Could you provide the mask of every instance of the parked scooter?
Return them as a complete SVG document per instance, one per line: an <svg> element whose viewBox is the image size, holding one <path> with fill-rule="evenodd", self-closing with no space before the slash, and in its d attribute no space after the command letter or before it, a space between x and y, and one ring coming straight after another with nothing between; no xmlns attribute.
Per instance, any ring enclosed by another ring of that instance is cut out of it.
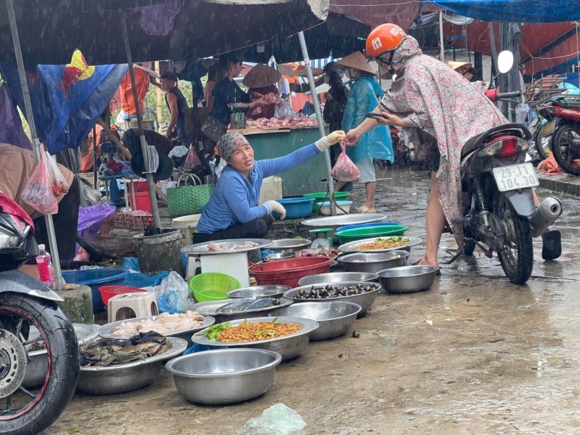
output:
<svg viewBox="0 0 580 435"><path fill-rule="evenodd" d="M575 165L574 161L580 159L580 97L569 95L565 96L552 97L549 105L545 106L540 112L542 116L549 120L549 123L544 126L544 130L554 132L551 141L551 146L554 157L560 167L565 171L573 175L580 175L580 165Z"/></svg>
<svg viewBox="0 0 580 435"><path fill-rule="evenodd" d="M39 433L50 425L60 416L73 396L79 372L79 356L77 340L72 324L56 303L63 300L47 286L28 275L16 270L0 272L0 400L0 428L0 435L26 435ZM39 254L34 235L33 223L24 211L13 201L5 195L0 193L0 262L6 261L8 256L22 262ZM46 366L49 370L40 388L28 389L23 386L31 351L45 349Z"/></svg>
<svg viewBox="0 0 580 435"><path fill-rule="evenodd" d="M532 188L539 185L534 166L526 160L531 134L522 124L506 124L491 129L469 140L463 148L461 170L463 191L468 194L469 202L462 217L455 223L463 226L465 239L464 254L472 255L477 245L491 258L494 251L498 253L499 260L506 275L513 284L524 284L531 276L533 265L533 251L532 238L540 236L562 214L562 204L557 198L551 197L546 199L536 208ZM519 95L519 91L496 95L500 98L511 98ZM512 65L500 65L500 73L509 71Z"/></svg>

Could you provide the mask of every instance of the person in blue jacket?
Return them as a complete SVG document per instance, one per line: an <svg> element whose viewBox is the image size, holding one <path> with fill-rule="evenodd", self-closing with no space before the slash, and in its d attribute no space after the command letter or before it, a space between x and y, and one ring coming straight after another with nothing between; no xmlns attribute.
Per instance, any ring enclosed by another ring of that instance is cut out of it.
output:
<svg viewBox="0 0 580 435"><path fill-rule="evenodd" d="M272 212L279 212L284 219L286 211L283 206L272 199L259 206L258 202L263 179L293 169L315 157L343 139L346 134L342 131L336 131L325 137L288 155L279 158L255 161L253 149L244 136L236 131L227 132L218 142L217 147L218 154L228 163L222 172L213 194L203 210L194 235L193 243L202 243L215 240L249 238L264 238L273 221Z"/></svg>
<svg viewBox="0 0 580 435"><path fill-rule="evenodd" d="M351 88L344 112L342 127L343 131L350 131L365 121L367 113L372 112L379 104L378 97L383 97L384 93L379 84L365 57L361 52L357 51L337 62L336 66L345 70L345 74L351 79ZM365 134L356 145L347 148L347 154L360 171L361 175L357 181L365 184L366 192L366 202L358 209L359 213L375 213L375 205L376 173L373 159L386 160L393 162L394 156L389 128L385 126L380 126ZM336 187L337 191L346 183L338 181Z"/></svg>

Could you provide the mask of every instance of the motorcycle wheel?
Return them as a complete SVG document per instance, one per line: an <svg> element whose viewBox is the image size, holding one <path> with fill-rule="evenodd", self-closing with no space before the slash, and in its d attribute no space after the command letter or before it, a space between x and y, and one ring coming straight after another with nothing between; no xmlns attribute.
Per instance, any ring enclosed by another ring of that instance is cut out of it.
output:
<svg viewBox="0 0 580 435"><path fill-rule="evenodd" d="M498 217L503 224L506 235L506 240L503 248L498 254L499 259L505 274L511 282L518 285L522 285L528 280L531 275L533 267L533 245L532 241L531 230L528 219L517 214L507 199L501 195L499 191L496 191L494 196L493 205L493 211Z"/></svg>
<svg viewBox="0 0 580 435"><path fill-rule="evenodd" d="M534 135L535 146L539 156L544 160L548 158L552 153L552 135L548 136L549 137L544 137L543 132L543 125L540 125L536 131Z"/></svg>
<svg viewBox="0 0 580 435"><path fill-rule="evenodd" d="M79 372L79 357L77 339L72 325L66 316L54 302L14 293L0 293L0 382L0 411L0 434L7 435L36 434L48 427L60 416L73 396ZM38 388L28 390L21 385L27 368L22 361L30 361L28 351L34 339L27 343L29 327L36 327L46 350L48 372L43 384Z"/></svg>
<svg viewBox="0 0 580 435"><path fill-rule="evenodd" d="M556 129L552 143L552 149L555 159L560 167L566 172L576 176L580 175L580 168L573 165L573 160L580 158L580 132L573 125L565 125Z"/></svg>

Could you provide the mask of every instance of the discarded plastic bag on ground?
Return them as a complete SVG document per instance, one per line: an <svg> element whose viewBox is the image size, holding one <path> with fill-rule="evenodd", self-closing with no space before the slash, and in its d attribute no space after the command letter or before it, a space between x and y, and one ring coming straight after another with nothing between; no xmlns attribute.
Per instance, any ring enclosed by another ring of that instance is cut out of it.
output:
<svg viewBox="0 0 580 435"><path fill-rule="evenodd" d="M297 412L283 404L279 403L265 410L261 417L249 419L238 433L238 435L290 435L295 434L305 428L307 424Z"/></svg>
<svg viewBox="0 0 580 435"><path fill-rule="evenodd" d="M26 184L21 196L22 200L44 215L58 213L58 202L52 191L51 183L44 158L41 152L41 158L38 164L34 170L30 178Z"/></svg>
<svg viewBox="0 0 580 435"><path fill-rule="evenodd" d="M337 159L336 163L332 169L331 174L333 178L339 181L350 182L354 181L360 177L360 172L356 166L346 154L346 145L344 142L342 145L342 152Z"/></svg>
<svg viewBox="0 0 580 435"><path fill-rule="evenodd" d="M154 288L153 291L158 301L160 312L167 312L171 314L180 313L184 311L187 306L191 304L188 298L190 292L186 281L176 272L171 272L161 283L159 286ZM175 294L167 294L171 292Z"/></svg>
<svg viewBox="0 0 580 435"><path fill-rule="evenodd" d="M70 187L69 186L65 178L59 168L56 162L48 152L45 152L45 160L47 169L51 183L52 190L55 196L59 196L68 193Z"/></svg>

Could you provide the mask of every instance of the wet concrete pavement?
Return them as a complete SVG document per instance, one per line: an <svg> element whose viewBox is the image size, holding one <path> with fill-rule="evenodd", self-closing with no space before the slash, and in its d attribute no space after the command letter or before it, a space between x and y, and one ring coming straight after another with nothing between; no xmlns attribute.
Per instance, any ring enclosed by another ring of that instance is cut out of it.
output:
<svg viewBox="0 0 580 435"><path fill-rule="evenodd" d="M136 392L115 396L76 396L62 416L45 434L235 434L249 418L259 416L266 407L282 402L299 412L308 425L303 433L312 434L541 434L580 434L580 351L577 338L580 334L578 244L580 217L576 197L563 197L565 212L558 225L563 234L564 254L558 262L545 263L541 260L540 243L536 243L533 277L526 286L514 286L506 280L497 259L486 259L479 250L471 263L460 260L450 266L443 266L442 275L428 292L398 296L381 294L365 318L357 320L353 326L361 335L354 339L351 333L332 341L312 343L301 357L278 367L274 384L265 396L250 402L228 407L203 407L186 402L175 389L171 378L165 370L152 386ZM427 173L382 170L378 186L379 210L387 213L389 219L410 225L408 235L424 238L424 216L428 192ZM445 234L442 247L452 247L454 243L451 236ZM411 260L419 259L424 248L413 248ZM356 188L355 203L363 204L362 189ZM547 196L549 191L540 191L540 196ZM441 250L441 258L448 256Z"/></svg>

